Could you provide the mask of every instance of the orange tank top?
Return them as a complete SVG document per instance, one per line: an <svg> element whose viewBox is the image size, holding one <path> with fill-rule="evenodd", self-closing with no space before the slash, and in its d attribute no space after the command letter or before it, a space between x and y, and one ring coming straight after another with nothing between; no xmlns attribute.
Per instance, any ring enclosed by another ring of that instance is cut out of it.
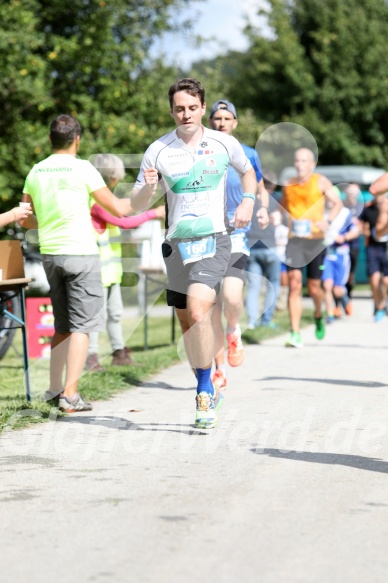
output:
<svg viewBox="0 0 388 583"><path fill-rule="evenodd" d="M315 221L322 221L324 217L325 200L323 194L318 185L319 178L319 174L312 174L308 180L299 184L292 181L284 188L284 197L285 207L289 214L289 228L290 237L292 237L292 220L311 220L311 236L308 238L323 238L323 232L314 225Z"/></svg>

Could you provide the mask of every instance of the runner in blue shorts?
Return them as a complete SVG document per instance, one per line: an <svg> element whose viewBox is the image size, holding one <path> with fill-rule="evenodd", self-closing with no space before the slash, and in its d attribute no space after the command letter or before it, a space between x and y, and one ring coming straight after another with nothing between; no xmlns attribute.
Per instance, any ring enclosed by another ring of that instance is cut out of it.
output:
<svg viewBox="0 0 388 583"><path fill-rule="evenodd" d="M226 322L227 357L229 365L234 367L242 365L244 357L244 350L242 342L239 320L244 308L243 299L243 289L246 277L246 269L250 252L247 235L250 225L243 228L235 228L231 235L232 250L228 267L223 280L222 292L218 297L212 318L218 349L215 358L215 369L212 379L214 386L218 389L225 389L227 382L224 348L224 331L222 323L222 311L224 311ZM263 182L260 160L255 149L243 144L243 148L255 171L257 183L254 193L258 205L257 216L252 218L263 228L267 228L269 221L269 198ZM231 136L238 124L236 108L230 101L222 99L215 102L211 107L209 121L211 128L225 135ZM233 220L234 214L242 199L243 192L239 175L233 167L229 166L228 170L226 191L227 199L227 213L229 221Z"/></svg>
<svg viewBox="0 0 388 583"><path fill-rule="evenodd" d="M360 233L349 209L342 208L336 220L341 226L331 245L327 247L324 259L323 266L322 280L325 293L325 297L327 312L327 317L326 321L330 324L334 321L334 307L333 294L335 299L341 299L347 295L346 284L349 277L351 263L349 242L359 237Z"/></svg>

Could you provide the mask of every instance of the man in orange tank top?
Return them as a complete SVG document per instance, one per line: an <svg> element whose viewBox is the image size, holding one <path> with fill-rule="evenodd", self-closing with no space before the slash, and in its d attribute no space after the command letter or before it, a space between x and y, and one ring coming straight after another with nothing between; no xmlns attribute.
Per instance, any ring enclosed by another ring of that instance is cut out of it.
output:
<svg viewBox="0 0 388 583"><path fill-rule="evenodd" d="M305 147L295 151L294 164L298 175L289 181L283 190L282 204L288 215L289 239L286 251L286 262L289 278L289 295L288 300L291 328L291 335L286 344L287 347L302 348L303 344L300 332L300 324L302 313L302 267L307 266L307 283L308 291L314 302L315 308L315 334L318 339L323 339L325 332L325 327L322 312L323 291L321 287L321 278L326 244L324 239L328 224L324 221L325 199L332 202L332 208L329 215L329 222L335 218L343 205L333 188L332 183L324 176L314 172L316 163L313 152Z"/></svg>

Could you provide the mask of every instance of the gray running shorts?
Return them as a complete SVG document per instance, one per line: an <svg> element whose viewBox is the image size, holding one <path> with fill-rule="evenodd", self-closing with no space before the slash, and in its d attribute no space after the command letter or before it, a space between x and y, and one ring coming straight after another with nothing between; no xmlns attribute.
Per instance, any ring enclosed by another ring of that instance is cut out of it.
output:
<svg viewBox="0 0 388 583"><path fill-rule="evenodd" d="M324 258L325 256L325 248L323 239L314 239L292 238L288 242L286 249L286 257L284 262L287 266L288 271L295 270L302 270L306 265L307 269L307 279L320 280L322 276Z"/></svg>
<svg viewBox="0 0 388 583"><path fill-rule="evenodd" d="M50 286L50 296L53 307L55 330L60 333L77 332L86 333L104 331L103 290L101 280L100 260L98 255L79 256L71 255L42 255L43 264Z"/></svg>
<svg viewBox="0 0 388 583"><path fill-rule="evenodd" d="M195 262L184 265L176 242L175 240L165 241L162 245L162 252L166 267L168 279L167 302L169 306L173 306L179 309L186 309L187 290L190 284L195 283L199 283L204 284L219 293L221 283L228 267L229 262L231 255L231 245L230 236L225 234L220 233L216 235L216 252L214 256L209 258L205 258Z"/></svg>
<svg viewBox="0 0 388 583"><path fill-rule="evenodd" d="M244 282L246 281L246 271L248 260L248 256L244 254L240 253L232 253L228 266L227 270L224 277L234 277L240 279Z"/></svg>

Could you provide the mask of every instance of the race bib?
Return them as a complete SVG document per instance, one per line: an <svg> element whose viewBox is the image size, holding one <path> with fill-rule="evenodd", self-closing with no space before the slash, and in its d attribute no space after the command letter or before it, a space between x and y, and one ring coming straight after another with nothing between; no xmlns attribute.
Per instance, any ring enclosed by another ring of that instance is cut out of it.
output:
<svg viewBox="0 0 388 583"><path fill-rule="evenodd" d="M250 254L248 246L247 247L246 237L244 233L239 233L237 234L232 234L231 237L231 253L241 253L246 255Z"/></svg>
<svg viewBox="0 0 388 583"><path fill-rule="evenodd" d="M291 225L291 232L293 236L294 237L298 237L303 238L312 236L311 235L311 220L305 219L307 220L292 220Z"/></svg>
<svg viewBox="0 0 388 583"><path fill-rule="evenodd" d="M216 251L216 236L209 236L211 237L202 238L197 240L181 241L178 244L178 248L184 265L193 262L206 258L213 257Z"/></svg>

